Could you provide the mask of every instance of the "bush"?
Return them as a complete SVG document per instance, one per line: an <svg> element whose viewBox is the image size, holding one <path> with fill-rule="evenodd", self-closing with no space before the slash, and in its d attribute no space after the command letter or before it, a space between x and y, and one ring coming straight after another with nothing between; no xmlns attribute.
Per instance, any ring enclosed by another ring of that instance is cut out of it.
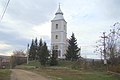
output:
<svg viewBox="0 0 120 80"><path fill-rule="evenodd" d="M11 56L11 66L13 69L16 65L20 65L23 64L27 62L27 58L25 57L23 57Z"/></svg>
<svg viewBox="0 0 120 80"><path fill-rule="evenodd" d="M120 64L118 65L111 66L111 65L108 67L109 71L120 73Z"/></svg>
<svg viewBox="0 0 120 80"><path fill-rule="evenodd" d="M57 51L56 50L52 50L52 56L50 58L50 66L56 66L58 63L57 59L58 59Z"/></svg>

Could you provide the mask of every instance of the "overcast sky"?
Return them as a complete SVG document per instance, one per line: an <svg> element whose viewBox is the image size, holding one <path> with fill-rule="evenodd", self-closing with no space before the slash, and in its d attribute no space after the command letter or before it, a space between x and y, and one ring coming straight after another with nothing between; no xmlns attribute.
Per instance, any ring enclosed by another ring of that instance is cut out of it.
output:
<svg viewBox="0 0 120 80"><path fill-rule="evenodd" d="M23 0L11 0L8 7L6 12L1 22L0 23L0 54L3 55L11 55L14 50L20 50L18 49L26 50L27 44L32 42L31 41L31 40L37 37L38 39L41 38L45 40L48 44L49 48L50 47L51 25L51 20L53 19L58 8L59 2L61 3L61 10L63 11L65 20L67 21L67 33L68 38L71 36L72 32L75 33L75 37L77 38L78 44L82 48L82 52L81 53L83 57L94 58L99 58L99 55L98 55L94 53L95 45L96 41L100 39L100 36L103 34L101 33L105 31L107 32L114 23L119 22L120 18L120 0ZM0 19L6 4L8 0L0 0Z"/></svg>

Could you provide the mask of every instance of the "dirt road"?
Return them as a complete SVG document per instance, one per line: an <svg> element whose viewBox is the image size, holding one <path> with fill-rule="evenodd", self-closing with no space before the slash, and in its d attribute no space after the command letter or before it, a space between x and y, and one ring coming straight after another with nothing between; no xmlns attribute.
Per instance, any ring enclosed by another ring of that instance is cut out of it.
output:
<svg viewBox="0 0 120 80"><path fill-rule="evenodd" d="M12 69L11 72L12 70L11 79L12 80L48 80L48 79L42 76L32 72L18 69Z"/></svg>

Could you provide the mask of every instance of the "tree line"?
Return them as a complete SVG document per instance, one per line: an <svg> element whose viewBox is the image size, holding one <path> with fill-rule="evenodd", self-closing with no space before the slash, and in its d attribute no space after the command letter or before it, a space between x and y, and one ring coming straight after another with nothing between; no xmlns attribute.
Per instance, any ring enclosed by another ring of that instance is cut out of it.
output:
<svg viewBox="0 0 120 80"><path fill-rule="evenodd" d="M48 49L46 42L42 42L44 41L41 39L38 41L37 37L35 40L33 38L32 40L29 51L29 55L27 56L29 56L29 60L38 60L41 64L42 65L48 64L47 63L48 59L50 55L50 53L49 55L50 51Z"/></svg>
<svg viewBox="0 0 120 80"><path fill-rule="evenodd" d="M31 45L30 45L29 49L29 53L28 57L29 55L29 60L36 60L40 62L42 66L43 65L49 64L53 66L56 65L57 65L58 61L57 63L58 59L58 55L56 51L52 50L51 49L51 53L49 49L48 51L48 47L46 42L42 42L44 41L41 39L38 41L37 37L36 39L32 39ZM78 47L77 40L75 37L74 33L72 33L72 35L68 42L69 46L68 44L68 48L65 55L65 59L68 60L75 61L79 59L80 57L80 52L79 54L80 48Z"/></svg>

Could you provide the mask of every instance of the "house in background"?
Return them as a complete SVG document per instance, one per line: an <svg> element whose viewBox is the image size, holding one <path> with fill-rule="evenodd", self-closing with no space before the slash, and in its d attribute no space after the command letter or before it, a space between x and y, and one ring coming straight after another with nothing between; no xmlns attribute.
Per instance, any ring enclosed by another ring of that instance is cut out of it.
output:
<svg viewBox="0 0 120 80"><path fill-rule="evenodd" d="M10 57L6 56L1 56L0 59L0 68L2 69L6 68L10 68Z"/></svg>
<svg viewBox="0 0 120 80"><path fill-rule="evenodd" d="M2 68L2 58L0 56L0 68Z"/></svg>

